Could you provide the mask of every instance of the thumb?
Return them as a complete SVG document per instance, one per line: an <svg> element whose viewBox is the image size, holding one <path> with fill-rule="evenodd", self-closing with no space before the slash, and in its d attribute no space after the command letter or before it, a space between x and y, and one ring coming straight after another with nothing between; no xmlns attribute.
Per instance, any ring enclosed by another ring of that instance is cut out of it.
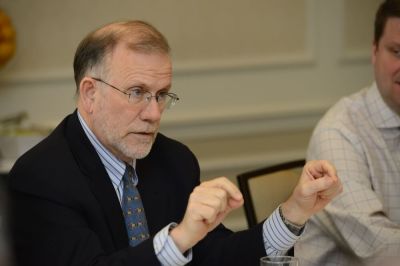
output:
<svg viewBox="0 0 400 266"><path fill-rule="evenodd" d="M304 186L304 190L303 192L305 196L311 196L321 191L323 191L327 189L332 185L334 181L333 179L328 177L323 177L325 178L320 178L310 181L307 186Z"/></svg>

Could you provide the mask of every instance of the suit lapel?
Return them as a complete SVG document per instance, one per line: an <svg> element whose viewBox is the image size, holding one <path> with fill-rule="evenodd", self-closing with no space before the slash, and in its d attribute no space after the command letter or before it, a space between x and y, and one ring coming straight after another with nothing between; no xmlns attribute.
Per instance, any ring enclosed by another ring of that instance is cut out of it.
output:
<svg viewBox="0 0 400 266"><path fill-rule="evenodd" d="M128 239L120 204L110 179L103 165L94 148L85 134L77 116L76 111L69 117L66 129L66 135L72 151L81 170L86 177L92 191L104 212L111 233L117 248L127 247L128 243ZM165 226L172 221L179 222L176 218L177 214L171 206L176 195L169 195L173 190L170 183L165 180L169 179L166 176L168 165L164 165L163 160L157 149L158 145L156 140L149 155L144 159L137 161L136 170L139 178L138 189L141 195L145 211L150 233L153 236Z"/></svg>
<svg viewBox="0 0 400 266"><path fill-rule="evenodd" d="M113 237L117 249L124 247L128 244L128 239L123 217L119 201L110 179L102 163L95 150L83 130L78 119L76 111L70 116L66 129L66 136L72 151L81 170L87 179L90 187L94 195L98 201L103 211Z"/></svg>
<svg viewBox="0 0 400 266"><path fill-rule="evenodd" d="M143 159L137 161L136 168L139 179L138 188L141 194L150 232L153 235L169 223L174 222L179 223L183 217L186 209L189 195L196 184L196 170L192 164L182 165L179 163L190 161L183 158L181 160L171 156L171 154L181 156L191 156L182 152L182 147L159 133L152 147L150 154Z"/></svg>
<svg viewBox="0 0 400 266"><path fill-rule="evenodd" d="M154 163L150 156L142 160L138 160L136 166L136 170L139 178L138 189L141 195L149 229L151 235L155 235L159 231L166 225L172 221L168 215L172 213L169 208L171 199L171 195L168 195L169 188L169 184L165 182L164 175L159 167L160 162Z"/></svg>

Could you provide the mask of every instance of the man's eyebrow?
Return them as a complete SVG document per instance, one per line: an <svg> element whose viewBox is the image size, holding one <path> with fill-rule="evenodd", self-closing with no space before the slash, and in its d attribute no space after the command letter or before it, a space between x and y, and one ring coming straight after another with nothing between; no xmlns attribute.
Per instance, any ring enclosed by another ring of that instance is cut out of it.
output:
<svg viewBox="0 0 400 266"><path fill-rule="evenodd" d="M138 82L134 85L130 85L126 90L127 90L138 87L142 88L144 90L150 91L149 90L150 87L144 83L139 81L135 81ZM167 86L157 90L156 92L165 91L169 91L171 89L172 85L173 84L171 84L167 85ZM132 84L136 82L134 81L133 81Z"/></svg>

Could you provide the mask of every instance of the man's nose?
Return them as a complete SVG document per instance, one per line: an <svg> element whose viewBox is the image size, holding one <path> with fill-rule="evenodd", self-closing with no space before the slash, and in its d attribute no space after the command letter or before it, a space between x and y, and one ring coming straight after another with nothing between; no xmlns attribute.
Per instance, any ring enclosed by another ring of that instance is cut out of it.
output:
<svg viewBox="0 0 400 266"><path fill-rule="evenodd" d="M156 97L148 97L150 98L146 99L147 102L143 109L141 113L141 118L144 120L154 121L158 121L161 119L161 115L163 111L161 107L158 102L157 103Z"/></svg>

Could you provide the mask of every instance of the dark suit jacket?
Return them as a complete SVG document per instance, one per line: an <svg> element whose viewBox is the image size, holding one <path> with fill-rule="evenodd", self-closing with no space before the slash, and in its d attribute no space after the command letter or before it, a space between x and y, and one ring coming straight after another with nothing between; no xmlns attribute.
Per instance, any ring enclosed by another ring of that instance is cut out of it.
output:
<svg viewBox="0 0 400 266"><path fill-rule="evenodd" d="M151 237L136 247L129 247L126 231L120 205L113 186L101 161L82 128L75 112L65 118L49 136L36 146L18 159L10 173L11 217L10 223L15 257L18 265L56 266L63 265L159 265L153 246L153 237L158 231L171 222L180 222L185 212L189 196L195 186L199 184L199 168L197 160L190 150L182 144L159 133L149 155L144 159L138 160L136 168L139 178L138 188L142 197ZM211 232L193 248L193 258L192 265L258 265L259 258L265 255L262 238L261 225L251 230L233 234L221 225Z"/></svg>

